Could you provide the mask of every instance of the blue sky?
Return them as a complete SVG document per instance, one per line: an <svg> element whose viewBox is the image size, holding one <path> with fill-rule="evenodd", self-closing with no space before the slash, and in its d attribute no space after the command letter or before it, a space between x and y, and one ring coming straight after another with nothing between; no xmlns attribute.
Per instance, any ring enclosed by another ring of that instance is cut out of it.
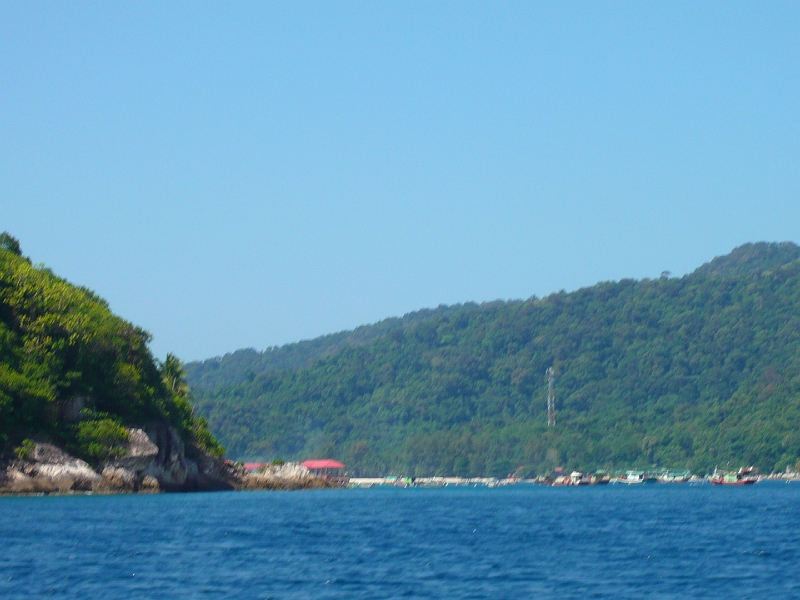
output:
<svg viewBox="0 0 800 600"><path fill-rule="evenodd" d="M59 3L7 2L0 4L0 226L20 239L25 255L108 299L114 311L153 333L156 356L172 351L187 360L296 341L445 303L531 297L628 277L656 277L665 269L679 276L747 241L800 241L800 4L760 2L578 3L371 2L359 3Z"/></svg>

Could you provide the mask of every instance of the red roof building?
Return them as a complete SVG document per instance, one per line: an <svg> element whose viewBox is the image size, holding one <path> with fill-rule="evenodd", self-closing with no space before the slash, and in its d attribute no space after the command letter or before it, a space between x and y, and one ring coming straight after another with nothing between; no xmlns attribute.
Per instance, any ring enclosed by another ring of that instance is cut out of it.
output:
<svg viewBox="0 0 800 600"><path fill-rule="evenodd" d="M332 459L315 459L302 462L301 465L312 471L319 471L333 469L344 469L345 465Z"/></svg>
<svg viewBox="0 0 800 600"><path fill-rule="evenodd" d="M313 459L302 462L301 465L310 470L315 476L323 479L341 484L347 484L349 477L344 474L345 464L332 459Z"/></svg>

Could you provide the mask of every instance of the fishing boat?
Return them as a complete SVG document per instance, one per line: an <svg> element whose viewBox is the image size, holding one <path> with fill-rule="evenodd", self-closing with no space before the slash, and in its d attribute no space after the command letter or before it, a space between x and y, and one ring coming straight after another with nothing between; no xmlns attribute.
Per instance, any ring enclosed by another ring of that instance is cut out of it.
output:
<svg viewBox="0 0 800 600"><path fill-rule="evenodd" d="M629 470L624 474L617 477L614 481L615 483L632 484L640 484L644 482L644 471L633 471Z"/></svg>
<svg viewBox="0 0 800 600"><path fill-rule="evenodd" d="M716 469L710 480L713 485L750 485L757 482L758 478L753 467L742 467L735 473L724 473L720 472Z"/></svg>

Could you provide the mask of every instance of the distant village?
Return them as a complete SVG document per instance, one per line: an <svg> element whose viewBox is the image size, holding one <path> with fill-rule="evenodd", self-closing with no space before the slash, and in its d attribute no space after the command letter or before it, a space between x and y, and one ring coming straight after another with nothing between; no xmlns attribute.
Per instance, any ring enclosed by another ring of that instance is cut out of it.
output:
<svg viewBox="0 0 800 600"><path fill-rule="evenodd" d="M521 484L531 484L560 487L612 485L680 484L751 485L765 480L800 481L800 473L788 468L784 473L759 474L754 467L742 467L736 471L724 471L716 470L711 475L701 476L686 470L655 469L647 471L641 470L624 470L608 472L602 470L591 473L573 471L566 474L561 467L556 467L550 475L527 478L518 476L522 469L503 478L487 477L461 477L449 476L415 477L392 475L381 477L352 477L347 475L346 465L333 459L311 459L298 464L313 476L344 487L369 488L377 486L414 487L480 486L497 487ZM242 464L245 471L255 474L274 468L276 463L247 462ZM277 461L280 466L284 461Z"/></svg>

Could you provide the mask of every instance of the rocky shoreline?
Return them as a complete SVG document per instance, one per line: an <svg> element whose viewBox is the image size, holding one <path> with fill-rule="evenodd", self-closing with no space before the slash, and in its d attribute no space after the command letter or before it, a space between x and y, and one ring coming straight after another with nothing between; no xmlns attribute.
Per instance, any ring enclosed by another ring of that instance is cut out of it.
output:
<svg viewBox="0 0 800 600"><path fill-rule="evenodd" d="M336 483L314 476L308 469L296 463L271 466L261 472L251 473L236 465L190 448L188 452L177 431L167 424L157 423L143 429L130 428L128 444L121 456L94 467L86 462L70 455L59 447L43 442L36 443L27 456L0 463L0 495L61 494L87 493L100 494L178 492L237 490L288 490L339 487Z"/></svg>

